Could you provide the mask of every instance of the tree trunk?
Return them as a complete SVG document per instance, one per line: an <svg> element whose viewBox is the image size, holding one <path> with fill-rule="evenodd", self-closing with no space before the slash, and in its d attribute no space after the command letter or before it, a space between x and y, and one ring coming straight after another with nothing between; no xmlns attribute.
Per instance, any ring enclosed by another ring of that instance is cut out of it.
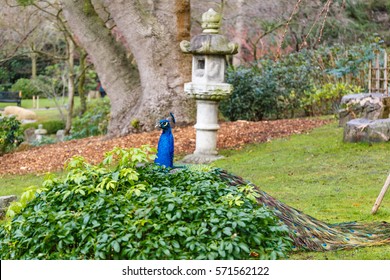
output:
<svg viewBox="0 0 390 280"><path fill-rule="evenodd" d="M84 49L79 49L80 55L80 71L81 71L78 82L78 93L80 97L80 115L84 114L87 108L85 91L84 86L85 86L86 74L86 69L87 67L86 62L87 58L87 54Z"/></svg>
<svg viewBox="0 0 390 280"><path fill-rule="evenodd" d="M73 42L71 38L68 38L68 91L68 108L66 124L65 129L65 134L68 135L71 129L74 101L74 51L75 47Z"/></svg>
<svg viewBox="0 0 390 280"><path fill-rule="evenodd" d="M37 53L33 52L30 54L31 62L31 69L32 73L31 77L32 79L36 79L37 75L37 57L38 57Z"/></svg>
<svg viewBox="0 0 390 280"><path fill-rule="evenodd" d="M105 5L126 45L131 51L135 58L139 73L128 58L124 44L116 40L111 32L97 13L89 0L80 1L62 0L64 7L64 14L70 27L80 43L87 51L94 63L97 72L111 102L111 119L109 127L109 135L124 135L135 129L130 126L134 119L139 121L142 130L152 130L156 121L167 116L169 112L174 112L179 121L186 123L194 119L194 103L186 97L183 91L183 83L190 81L191 57L180 52L179 42L184 39L189 39L190 15L190 1L177 0L173 1L144 1L105 1Z"/></svg>

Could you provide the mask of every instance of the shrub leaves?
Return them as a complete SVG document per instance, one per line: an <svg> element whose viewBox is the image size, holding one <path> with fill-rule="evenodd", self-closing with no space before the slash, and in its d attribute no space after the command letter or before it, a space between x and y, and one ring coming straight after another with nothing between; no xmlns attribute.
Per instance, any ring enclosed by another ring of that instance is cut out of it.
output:
<svg viewBox="0 0 390 280"><path fill-rule="evenodd" d="M257 204L254 199L258 194L248 186L231 187L220 178L218 169L197 170L192 168L181 168L173 171L148 163L154 156L153 150L148 147L138 149L117 149L107 154L108 159L96 166L88 164L81 158L75 158L67 164L69 172L65 180L51 179L43 184L47 188L16 212L13 220L0 228L0 258L5 259L246 259L255 258L270 259L283 257L292 248L286 227L266 208Z"/></svg>

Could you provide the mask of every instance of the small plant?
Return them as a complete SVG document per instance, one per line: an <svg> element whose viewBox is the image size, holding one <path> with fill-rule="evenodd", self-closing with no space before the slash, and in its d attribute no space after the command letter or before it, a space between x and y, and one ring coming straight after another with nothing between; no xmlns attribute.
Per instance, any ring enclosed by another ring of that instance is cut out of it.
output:
<svg viewBox="0 0 390 280"><path fill-rule="evenodd" d="M81 157L75 157L67 163L68 174L65 179L51 178L43 183L44 190L27 203L11 207L13 219L0 228L0 259L7 259L249 259L253 258L272 259L284 257L292 247L287 228L266 208L257 203L256 198L259 195L252 186L230 186L220 177L217 168L194 170L186 168L173 171L150 163L155 157L155 151L147 146L135 149L115 149L107 154L101 164L95 166L88 163Z"/></svg>
<svg viewBox="0 0 390 280"><path fill-rule="evenodd" d="M140 123L139 119L133 119L131 122L131 126L135 129L139 129L140 125Z"/></svg>
<svg viewBox="0 0 390 280"><path fill-rule="evenodd" d="M48 136L42 136L42 139L41 140L37 140L37 139L32 142L31 145L34 146L41 146L45 145L52 144L56 143L56 139L53 138Z"/></svg>
<svg viewBox="0 0 390 280"><path fill-rule="evenodd" d="M103 98L93 103L90 103L86 112L81 116L76 117L73 121L70 139L76 139L83 138L91 136L99 135L103 135L107 133L107 129L109 121L110 111L110 103L107 98Z"/></svg>
<svg viewBox="0 0 390 280"><path fill-rule="evenodd" d="M14 117L13 116L9 117L4 116L0 116L0 155L2 155L11 151L16 148L19 144L23 142L23 133L21 127L21 123Z"/></svg>
<svg viewBox="0 0 390 280"><path fill-rule="evenodd" d="M322 115L334 113L338 112L340 102L342 97L347 94L358 93L362 92L362 89L360 87L342 83L338 83L334 84L333 83L329 83L320 88L314 87L313 92L306 92L306 96L302 101L307 111L310 111L312 115Z"/></svg>

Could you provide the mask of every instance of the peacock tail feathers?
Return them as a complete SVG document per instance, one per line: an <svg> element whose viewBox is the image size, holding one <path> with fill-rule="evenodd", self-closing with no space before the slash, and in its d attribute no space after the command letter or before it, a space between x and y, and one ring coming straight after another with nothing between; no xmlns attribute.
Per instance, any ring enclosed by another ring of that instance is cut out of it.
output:
<svg viewBox="0 0 390 280"><path fill-rule="evenodd" d="M223 170L218 169L219 176L231 186L244 185L248 184L254 186L259 195L257 201L271 209L278 218L285 223L288 228L296 250L307 250L320 251L346 249L365 246L373 246L377 245L390 244L390 224L385 222L365 224L360 224L355 222L334 224L330 224L323 222L303 213L302 212L279 201L266 193L253 184L244 180L240 177L230 174Z"/></svg>

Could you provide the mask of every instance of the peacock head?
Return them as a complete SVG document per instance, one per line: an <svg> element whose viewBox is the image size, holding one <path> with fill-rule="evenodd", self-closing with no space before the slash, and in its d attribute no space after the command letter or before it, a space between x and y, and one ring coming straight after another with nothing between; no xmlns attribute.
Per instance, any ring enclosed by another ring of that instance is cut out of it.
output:
<svg viewBox="0 0 390 280"><path fill-rule="evenodd" d="M160 128L164 130L167 130L171 128L170 125L170 124L169 120L165 119L161 120L160 120L158 124L156 125Z"/></svg>
<svg viewBox="0 0 390 280"><path fill-rule="evenodd" d="M175 119L173 113L170 113L170 115L167 119L163 119L158 122L156 126L157 127L158 127L164 130L168 130L171 129L171 121L174 125L175 123Z"/></svg>

